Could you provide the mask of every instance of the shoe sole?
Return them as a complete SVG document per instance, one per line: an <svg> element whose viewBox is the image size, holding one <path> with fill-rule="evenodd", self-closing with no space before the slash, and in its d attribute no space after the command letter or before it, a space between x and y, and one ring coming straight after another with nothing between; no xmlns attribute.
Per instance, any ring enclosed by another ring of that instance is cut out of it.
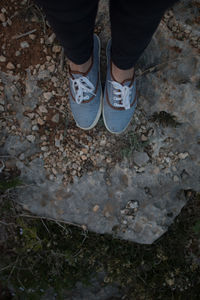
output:
<svg viewBox="0 0 200 300"><path fill-rule="evenodd" d="M103 100L102 85L101 86L101 90L100 103L98 112L96 117L94 121L91 125L91 126L86 128L79 126L79 124L75 123L77 124L75 125L81 129L85 130L89 130L95 127L98 122L101 115L102 107ZM99 38L95 33L96 38L97 37L99 44L99 82L101 85L100 72L100 59L101 43Z"/></svg>
<svg viewBox="0 0 200 300"><path fill-rule="evenodd" d="M104 106L102 102L102 112L104 124L106 128L109 132L113 134L118 135L124 132L127 128L132 120L132 117L126 127L121 131L119 132L115 132L110 130L107 125L104 113ZM107 67L108 65L108 56L107 58ZM137 98L136 100L136 106L137 104ZM105 84L105 88L106 90L106 86ZM107 41L109 42L111 40ZM107 43L107 48L108 46L108 45ZM104 102L104 99L103 100Z"/></svg>

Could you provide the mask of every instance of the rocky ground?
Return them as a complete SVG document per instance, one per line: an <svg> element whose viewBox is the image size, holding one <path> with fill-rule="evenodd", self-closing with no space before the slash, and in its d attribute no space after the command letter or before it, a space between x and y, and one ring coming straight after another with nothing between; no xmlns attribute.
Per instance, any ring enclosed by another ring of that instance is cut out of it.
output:
<svg viewBox="0 0 200 300"><path fill-rule="evenodd" d="M100 233L108 233L120 238L144 244L150 244L166 232L178 214L194 193L200 191L200 131L199 115L200 83L200 28L199 24L200 2L182 0L166 12L150 44L136 66L136 70L139 93L139 101L133 120L124 135L117 136L112 135L105 129L102 118L93 130L83 131L76 127L69 108L68 99L68 76L67 61L63 54L63 50L40 8L31 1L27 0L20 1L2 0L0 11L0 178L12 175L17 178L15 199L28 211L43 217L43 222L49 226L48 220L58 220L64 223L78 225L87 234L87 229ZM105 47L110 34L107 1L101 0L95 28L95 32L100 36L102 43L102 54L101 67L103 84L105 79L106 67ZM73 299L81 299L81 293L95 299L98 290L100 299L107 299L112 296L120 297L116 286L101 290L99 287L101 280L94 284L96 291L77 289ZM179 284L170 270L163 278L165 285L175 289ZM169 260L158 251L155 255L164 265ZM190 255L196 262L195 273L200 263L191 249ZM119 266L120 260L117 256L110 271L115 270L115 264ZM181 276L180 289L187 285ZM106 252L109 247L106 243L101 252ZM143 265L138 274L143 277ZM186 248L190 249L193 244L188 242ZM132 260L125 268L133 267ZM153 258L147 261L149 269ZM123 246L119 243L119 251L123 251ZM154 269L147 277L153 277ZM199 247L195 239L195 250ZM14 184L8 183L8 190ZM32 223L25 225L31 228ZM152 290L155 284L152 280ZM172 241L171 248L175 247ZM78 247L82 247L81 241ZM48 251L48 241L46 245Z"/></svg>

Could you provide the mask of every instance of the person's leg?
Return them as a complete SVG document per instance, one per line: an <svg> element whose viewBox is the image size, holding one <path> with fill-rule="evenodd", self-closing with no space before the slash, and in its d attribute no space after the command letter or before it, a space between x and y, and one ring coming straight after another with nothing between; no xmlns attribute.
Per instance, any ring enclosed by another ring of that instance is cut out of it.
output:
<svg viewBox="0 0 200 300"><path fill-rule="evenodd" d="M140 56L148 45L154 33L158 26L165 11L178 0L162 0L164 1L156 0L152 1L146 0L110 0L110 15L111 23L112 43L111 56L113 69L113 73L118 81L122 81L127 78L130 78L133 72L133 68Z"/></svg>
<svg viewBox="0 0 200 300"><path fill-rule="evenodd" d="M140 56L150 41L165 11L176 0L167 0L163 1L157 0L152 1L146 0L110 0L110 8L111 30L112 38L107 45L107 74L104 93L103 110L103 117L106 128L112 133L119 134L123 132L128 126L131 121L133 115L137 104L137 93L136 80L134 74L134 66Z"/></svg>
<svg viewBox="0 0 200 300"><path fill-rule="evenodd" d="M43 9L46 14L48 20L57 37L64 48L66 55L70 62L70 66L72 70L85 72L90 65L91 61L91 56L93 48L93 36L95 20L98 6L98 0L77 0L73 1L65 0L35 0Z"/></svg>

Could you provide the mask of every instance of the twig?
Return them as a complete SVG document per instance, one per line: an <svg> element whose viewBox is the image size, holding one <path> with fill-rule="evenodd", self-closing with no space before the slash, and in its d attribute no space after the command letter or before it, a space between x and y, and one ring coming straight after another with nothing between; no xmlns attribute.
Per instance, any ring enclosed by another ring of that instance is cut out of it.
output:
<svg viewBox="0 0 200 300"><path fill-rule="evenodd" d="M0 272L9 268L14 264L11 264L1 269L0 268Z"/></svg>
<svg viewBox="0 0 200 300"><path fill-rule="evenodd" d="M19 39L33 33L38 29L34 29L32 30L22 34L17 35L12 37L12 39Z"/></svg>
<svg viewBox="0 0 200 300"><path fill-rule="evenodd" d="M18 256L15 262L9 275L7 280L9 280L9 279L11 276L16 266L19 259L19 256Z"/></svg>
<svg viewBox="0 0 200 300"><path fill-rule="evenodd" d="M64 226L62 225L57 221L54 222L63 229L66 230Z"/></svg>
<svg viewBox="0 0 200 300"><path fill-rule="evenodd" d="M63 71L64 67L64 48L62 47L60 61L60 66L59 64L60 71Z"/></svg>
<svg viewBox="0 0 200 300"><path fill-rule="evenodd" d="M42 216L41 217L39 216L35 216L23 214L18 214L20 215L12 216L16 218L17 217L26 217L34 219L44 219L48 221L58 222L58 220L54 219L55 218L50 218ZM59 220L60 223L63 223L68 225L72 225L78 227L82 229L82 226L77 224L61 220Z"/></svg>
<svg viewBox="0 0 200 300"><path fill-rule="evenodd" d="M137 275L142 282L146 285L147 285L146 281L139 275Z"/></svg>
<svg viewBox="0 0 200 300"><path fill-rule="evenodd" d="M42 10L37 6L39 5L34 4L36 5L34 5L39 12L42 18L43 24L43 31L46 36L46 24L44 16Z"/></svg>
<svg viewBox="0 0 200 300"><path fill-rule="evenodd" d="M2 160L0 160L0 161L2 165L0 168L0 174L2 172L5 167L4 161Z"/></svg>
<svg viewBox="0 0 200 300"><path fill-rule="evenodd" d="M74 257L76 257L82 250L82 248L81 248L85 241L87 237L86 235L85 235L82 241L79 249L73 256Z"/></svg>
<svg viewBox="0 0 200 300"><path fill-rule="evenodd" d="M11 21L15 16L16 16L20 13L19 12L15 12L14 14L10 16Z"/></svg>
<svg viewBox="0 0 200 300"><path fill-rule="evenodd" d="M170 60L169 60L159 64L157 64L143 71L139 69L139 70L136 71L137 78L138 77L142 76L148 73L150 73L156 70L156 69L160 70L158 69L164 65L174 62L181 60L185 58L184 56L181 56L174 59ZM195 57L198 55L190 55L192 56L187 56L187 58Z"/></svg>
<svg viewBox="0 0 200 300"><path fill-rule="evenodd" d="M18 226L14 223L6 223L0 220L0 224L2 224L6 226L13 226L11 225Z"/></svg>
<svg viewBox="0 0 200 300"><path fill-rule="evenodd" d="M41 219L42 223L46 229L49 234L50 234L49 230L45 223L44 223L43 219Z"/></svg>
<svg viewBox="0 0 200 300"><path fill-rule="evenodd" d="M49 108L52 108L58 111L63 114L63 115L67 117L67 114L58 108L54 106L49 106Z"/></svg>

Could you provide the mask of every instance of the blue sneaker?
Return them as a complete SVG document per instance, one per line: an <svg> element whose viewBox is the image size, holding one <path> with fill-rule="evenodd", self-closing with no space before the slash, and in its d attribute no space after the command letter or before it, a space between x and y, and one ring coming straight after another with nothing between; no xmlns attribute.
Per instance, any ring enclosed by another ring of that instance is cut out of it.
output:
<svg viewBox="0 0 200 300"><path fill-rule="evenodd" d="M94 33L94 43L92 61L91 65L87 72L85 73L74 71L69 70L70 83L69 84L69 97L71 110L77 126L82 129L87 130L92 129L97 123L99 119L101 114L102 102L102 90L100 78L100 41L98 37Z"/></svg>
<svg viewBox="0 0 200 300"><path fill-rule="evenodd" d="M110 58L111 40L109 40L106 51L107 57L107 74L105 88L104 92L103 109L103 117L104 123L108 131L112 133L119 134L123 132L128 126L131 120L134 113L137 102L137 94L135 74L131 80L124 80L121 84L114 80L112 73L111 60Z"/></svg>

